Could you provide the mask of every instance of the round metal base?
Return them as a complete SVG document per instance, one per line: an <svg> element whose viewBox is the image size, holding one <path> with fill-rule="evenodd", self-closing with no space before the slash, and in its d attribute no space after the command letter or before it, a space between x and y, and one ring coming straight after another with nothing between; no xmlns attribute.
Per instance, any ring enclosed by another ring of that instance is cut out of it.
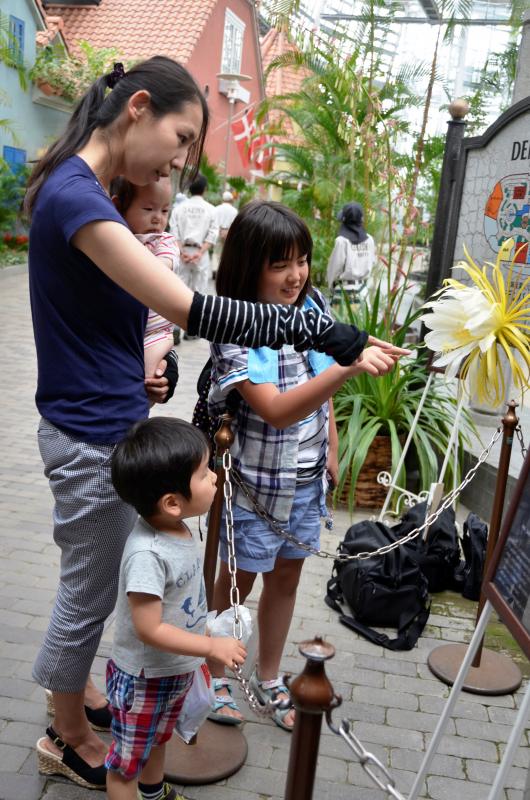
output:
<svg viewBox="0 0 530 800"><path fill-rule="evenodd" d="M224 725L207 720L199 730L195 744L186 745L176 733L167 743L164 770L166 779L174 783L184 785L201 785L213 783L223 779L238 771L246 760L248 749L247 742L238 726Z"/></svg>
<svg viewBox="0 0 530 800"><path fill-rule="evenodd" d="M519 687L522 681L522 675L519 669L508 657L485 648L482 651L480 667L471 666L465 679L462 689L468 692L483 695L502 695L512 693ZM448 644L436 648L428 655L428 665L432 673L446 684L453 685L468 648L466 644Z"/></svg>

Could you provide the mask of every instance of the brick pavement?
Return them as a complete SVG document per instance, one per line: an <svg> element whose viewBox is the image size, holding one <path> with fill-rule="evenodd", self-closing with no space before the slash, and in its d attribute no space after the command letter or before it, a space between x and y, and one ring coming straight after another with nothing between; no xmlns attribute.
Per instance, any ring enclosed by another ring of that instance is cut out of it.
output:
<svg viewBox="0 0 530 800"><path fill-rule="evenodd" d="M0 640L0 800L87 800L95 794L62 781L38 776L33 746L47 722L42 690L31 681L31 665L47 622L55 590L59 556L50 536L51 499L41 468L36 442L37 415L33 401L36 370L30 321L26 274L12 271L0 275L3 314L0 329L0 365L6 384L2 399L2 436L0 440ZM345 697L339 718L349 716L360 739L390 768L402 793L408 791L448 691L433 677L426 666L427 653L442 640L458 641L473 628L471 619L432 614L428 628L413 652L391 653L362 640L339 625L336 616L321 601L331 562L311 558L305 566L283 667L296 673L304 666L295 643L321 634L338 649L327 670L336 690ZM484 800L521 696L484 697L464 694L432 766L424 796L433 800ZM287 733L250 715L244 729L249 747L248 761L237 774L215 786L184 788L189 800L279 800L283 795L290 737ZM383 800L385 794L373 786L343 742L323 726L314 798L321 800ZM182 376L180 386L169 408L155 411L189 418L193 404L195 377L208 352L204 342L184 342L179 349ZM522 799L528 762L528 741L526 733L507 783L505 800ZM328 549L333 549L349 523L345 512L336 514L336 531L323 537ZM94 670L101 677L110 633L106 635ZM248 604L255 608L255 594Z"/></svg>

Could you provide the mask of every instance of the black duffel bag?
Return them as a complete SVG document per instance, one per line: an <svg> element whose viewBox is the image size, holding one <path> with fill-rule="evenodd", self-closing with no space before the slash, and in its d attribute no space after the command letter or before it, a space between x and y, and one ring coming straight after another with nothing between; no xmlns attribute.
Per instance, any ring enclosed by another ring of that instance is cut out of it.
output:
<svg viewBox="0 0 530 800"><path fill-rule="evenodd" d="M373 642L391 650L409 650L413 648L422 632L429 616L430 606L427 581L418 565L413 548L408 545L402 545L382 555L348 561L335 560L332 575L327 585L326 604L340 613L340 622ZM393 530L379 522L363 521L350 527L338 549L339 553L351 555L363 552L371 552L398 539ZM397 638L392 639L368 626L396 627L398 631ZM340 604L347 603L353 616L345 615Z"/></svg>
<svg viewBox="0 0 530 800"><path fill-rule="evenodd" d="M456 588L455 579L455 573L460 563L460 550L454 512L453 508L446 508L429 528L426 541L423 541L423 534L420 534L409 543L409 547L414 551L417 562L427 579L429 591L433 593ZM413 530L422 526L425 520L427 507L426 501L412 507L402 518L400 522L391 528L392 533L396 538L402 538Z"/></svg>

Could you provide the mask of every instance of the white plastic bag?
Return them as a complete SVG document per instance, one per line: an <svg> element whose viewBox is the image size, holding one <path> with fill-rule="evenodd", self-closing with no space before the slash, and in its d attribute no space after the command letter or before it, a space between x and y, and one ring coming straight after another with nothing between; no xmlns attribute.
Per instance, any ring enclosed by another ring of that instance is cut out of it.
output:
<svg viewBox="0 0 530 800"><path fill-rule="evenodd" d="M233 629L234 615L232 607L215 616L215 611L208 613L207 626L210 636L216 636L233 637ZM242 636L241 640L244 645L246 645L252 633L252 621L250 611L246 606L239 605L239 616L241 623Z"/></svg>
<svg viewBox="0 0 530 800"><path fill-rule="evenodd" d="M193 682L186 696L180 713L175 726L175 732L188 744L205 721L215 701L211 675L205 662L203 664L194 671Z"/></svg>

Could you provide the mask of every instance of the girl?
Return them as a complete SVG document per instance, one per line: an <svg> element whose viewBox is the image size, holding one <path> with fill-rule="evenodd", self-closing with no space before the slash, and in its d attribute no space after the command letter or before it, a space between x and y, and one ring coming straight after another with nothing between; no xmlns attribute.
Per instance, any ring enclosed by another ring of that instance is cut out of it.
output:
<svg viewBox="0 0 530 800"><path fill-rule="evenodd" d="M135 186L121 176L111 181L110 192L112 200L136 237L141 242L172 271L178 272L179 262L179 251L175 237L165 231L168 219L171 199L171 181L166 177L142 187ZM152 378L159 363L173 347L173 324L154 311L149 309L144 337L144 350L145 374L147 378Z"/></svg>
<svg viewBox="0 0 530 800"><path fill-rule="evenodd" d="M236 388L242 399L236 410L232 461L247 490L234 489L234 517L237 581L242 603L248 595L258 572L263 574L263 588L258 607L259 643L259 665L250 682L260 701L288 697L288 691L278 676L281 656L292 617L301 569L308 552L277 535L256 511L255 500L274 521L308 545L319 548L320 517L325 513L326 471L337 482L337 436L330 398L345 380L363 371L376 376L385 374L394 367L395 357L377 346L367 348L359 360L346 368L313 351L297 352L287 344L278 351L265 348L253 349L232 345L211 345L212 365L209 407L212 414L224 412L226 395ZM230 297L309 309L323 305L322 295L311 289L310 274L312 239L304 221L280 203L259 201L248 204L234 220L226 238L217 276L217 292ZM234 725L243 719L230 695L229 685L217 663L211 665L217 700L210 718ZM225 526L221 530L221 566L214 593L214 608L221 611L229 607L230 582ZM273 720L281 727L291 731L294 723L293 709L276 710Z"/></svg>
<svg viewBox="0 0 530 800"><path fill-rule="evenodd" d="M141 187L179 170L185 182L196 173L207 128L208 110L204 96L189 73L175 61L159 56L137 64L126 74L121 63L91 86L71 115L66 130L35 167L28 185L24 207L31 218L29 261L30 294L38 363L37 406L40 412L39 445L55 500L54 537L62 552L60 581L51 620L32 672L37 682L53 693L54 718L39 746L48 750L45 770L57 772L86 787L104 787L106 744L90 729L87 714L96 710L110 721L105 699L88 678L106 618L115 606L119 561L137 514L114 491L110 477L110 454L132 424L148 416L149 400L162 403L168 390L162 361L152 378L144 378L143 340L148 307L195 335L217 342L235 341L252 347L289 341L301 349L313 345L346 364L359 357L368 337L350 326L335 324L328 315L270 306L261 306L193 293L133 236L108 194L111 180L119 175Z"/></svg>

